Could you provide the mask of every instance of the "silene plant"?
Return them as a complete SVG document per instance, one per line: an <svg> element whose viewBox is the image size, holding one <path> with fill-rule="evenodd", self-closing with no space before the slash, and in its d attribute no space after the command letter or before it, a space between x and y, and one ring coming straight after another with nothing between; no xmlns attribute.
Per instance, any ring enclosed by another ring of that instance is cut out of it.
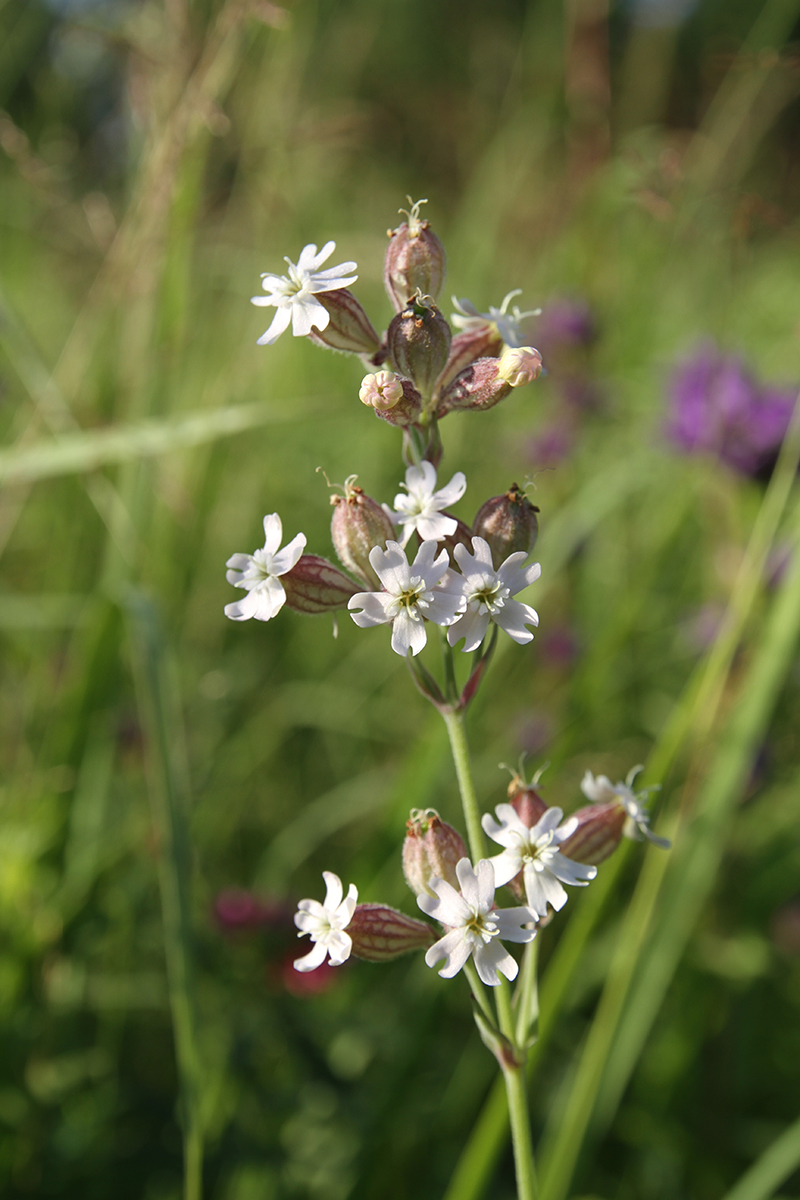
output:
<svg viewBox="0 0 800 1200"><path fill-rule="evenodd" d="M522 646L533 639L539 615L523 598L540 576L540 564L529 561L538 535L538 511L516 485L480 505L471 528L449 511L468 488L463 472L439 476L443 449L439 423L454 410L485 411L536 379L542 368L541 354L525 338L534 313L509 307L516 290L485 314L461 298L448 322L436 304L445 278L445 248L411 201L405 220L389 236L383 280L395 314L381 337L349 287L358 279L355 262L326 266L336 244L306 245L284 275L265 273L254 305L274 308L274 317L258 344L271 345L287 329L323 347L356 355L369 370L360 383L359 398L379 419L401 431L405 476L391 505L369 497L350 476L332 502L331 540L341 565L306 551L306 537L292 529L286 545L279 513L263 517L264 545L250 553L236 553L228 560L227 580L245 594L224 608L229 619L271 621L286 607L304 615L347 610L357 627L389 626L391 649L405 661L420 693L439 711L447 727L463 808L465 838L433 810L411 810L402 851L403 872L425 921L373 900L361 903L353 883L346 890L336 872L324 870L325 898L301 900L294 921L308 949L293 965L300 973L355 957L379 963L416 951L445 979L466 976L480 1035L496 1058L506 1083L519 1200L532 1200L537 1191L524 1068L537 1023L536 951L538 934L568 902L570 888L587 886L625 835L668 846L649 829L646 792L634 792L635 767L624 783L586 773L581 786L588 803L569 817L544 803L533 785L514 775L505 802L482 814L471 771L464 717L486 674L500 632ZM422 661L429 638L442 642L444 674L438 681ZM463 672L456 664L461 654L471 655Z"/></svg>

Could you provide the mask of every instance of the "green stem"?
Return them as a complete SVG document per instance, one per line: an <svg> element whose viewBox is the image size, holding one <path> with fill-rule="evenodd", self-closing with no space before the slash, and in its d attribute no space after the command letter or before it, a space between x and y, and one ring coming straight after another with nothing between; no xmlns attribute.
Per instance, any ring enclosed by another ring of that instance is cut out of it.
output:
<svg viewBox="0 0 800 1200"><path fill-rule="evenodd" d="M524 1064L517 1061L503 1064L503 1073L507 1095L517 1186L518 1200L538 1200L538 1187L534 1162ZM495 991L500 1029L509 1039L516 1050L514 1024L509 985L502 980L500 985Z"/></svg>
<svg viewBox="0 0 800 1200"><path fill-rule="evenodd" d="M485 988L478 975L475 967L472 961L468 961L464 968L464 972L468 979L472 993L485 1018L493 1025L495 1025L495 1015L491 1008Z"/></svg>
<svg viewBox="0 0 800 1200"><path fill-rule="evenodd" d="M515 998L517 1004L516 1043L523 1048L528 1040L532 1026L537 1022L539 1012L537 970L538 958L538 937L526 945L523 960L517 992Z"/></svg>
<svg viewBox="0 0 800 1200"><path fill-rule="evenodd" d="M472 773L465 726L464 714L459 712L445 712L443 715L447 728L459 786L471 855L474 863L485 857L486 851L485 839L480 821L480 813Z"/></svg>

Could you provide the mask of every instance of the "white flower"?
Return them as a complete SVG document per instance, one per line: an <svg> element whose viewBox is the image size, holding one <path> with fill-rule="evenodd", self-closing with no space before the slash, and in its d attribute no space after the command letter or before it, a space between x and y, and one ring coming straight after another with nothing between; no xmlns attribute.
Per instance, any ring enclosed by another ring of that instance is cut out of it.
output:
<svg viewBox="0 0 800 1200"><path fill-rule="evenodd" d="M248 594L242 599L226 605L224 609L225 615L234 620L245 620L251 618L266 621L274 617L284 604L286 597L284 588L279 579L296 565L306 544L306 536L300 532L283 550L279 549L282 537L282 523L277 513L265 515L263 520L265 543L263 549L257 549L253 555L238 553L228 559L226 577L229 583L246 590Z"/></svg>
<svg viewBox="0 0 800 1200"><path fill-rule="evenodd" d="M461 588L452 586L437 586L449 568L449 556L444 548L436 559L437 544L433 541L424 541L410 567L404 549L396 542L388 540L385 551L376 545L370 550L369 560L383 587L383 591L358 593L350 598L347 608L363 610L359 612L350 611L354 621L360 628L393 622L391 649L405 657L410 649L414 656L426 645L427 636L423 619L428 619L441 626L449 625L455 619L463 604Z"/></svg>
<svg viewBox="0 0 800 1200"><path fill-rule="evenodd" d="M469 652L477 648L484 638L490 621L496 624L520 645L531 641L534 635L526 627L529 623L538 627L539 617L534 608L511 598L540 577L541 569L538 562L522 569L521 565L527 556L524 551L513 552L495 572L490 547L484 538L472 537L474 554L470 554L463 544L456 545L454 553L463 577L460 582L466 607L462 614L448 630L448 641L453 647L461 638L465 638L464 651Z"/></svg>
<svg viewBox="0 0 800 1200"><path fill-rule="evenodd" d="M560 853L557 847L574 833L579 821L572 817L561 825L563 811L557 807L548 808L537 823L530 828L524 823L512 805L504 803L496 807L497 822L489 813L484 815L481 823L488 836L505 848L501 854L492 858L497 886L508 883L522 871L528 905L542 918L546 916L548 903L558 912L569 898L561 883L584 886L597 875L597 867L574 862Z"/></svg>
<svg viewBox="0 0 800 1200"><path fill-rule="evenodd" d="M670 841L653 833L649 826L650 817L642 801L647 799L650 792L659 789L655 786L635 793L631 786L635 777L644 768L640 765L633 768L626 778L625 783L619 782L614 786L605 775L594 777L588 769L581 783L581 789L586 797L593 802L600 803L616 800L624 807L628 817L624 832L630 838L640 841L642 835L656 846L666 849L671 847Z"/></svg>
<svg viewBox="0 0 800 1200"><path fill-rule="evenodd" d="M385 506L385 510L393 522L404 527L400 545L405 546L416 530L421 540L438 541L456 532L457 524L455 519L442 515L442 510L458 501L464 494L467 484L464 472L457 472L445 487L436 490L436 470L430 462L424 460L420 466L411 466L407 468L404 485L407 494L399 493L394 498L395 512Z"/></svg>
<svg viewBox="0 0 800 1200"><path fill-rule="evenodd" d="M315 326L320 331L328 327L330 316L324 306L313 298L315 294L345 288L357 280L356 263L348 262L320 271L318 267L329 258L335 248L335 242L330 241L318 252L315 244L305 245L296 265L288 258L284 258L289 268L288 276L280 276L268 273L262 273L262 288L270 295L253 297L250 302L258 306L275 306L277 310L270 327L258 340L258 344L273 344L292 322L293 336L307 336Z"/></svg>
<svg viewBox="0 0 800 1200"><path fill-rule="evenodd" d="M325 871L322 876L326 884L326 895L323 903L308 899L300 900L294 921L299 930L298 937L308 934L314 944L310 952L293 963L296 970L303 972L310 971L320 966L328 956L332 965L340 965L346 961L352 951L352 938L344 931L352 919L358 897L356 886L350 885L347 896L343 899L343 886L338 876L331 872Z"/></svg>
<svg viewBox="0 0 800 1200"><path fill-rule="evenodd" d="M438 972L442 977L451 978L461 970L472 954L479 977L488 986L500 985L499 972L511 981L518 973L518 964L501 944L501 939L522 943L530 942L535 936L536 914L524 906L501 910L494 909L495 875L491 860L480 860L475 871L466 856L457 862L456 871L460 892L443 879L434 877L428 882L435 895L422 894L416 898L421 910L448 928L446 934L428 950L425 957L426 964L431 967L444 958L446 965Z"/></svg>
<svg viewBox="0 0 800 1200"><path fill-rule="evenodd" d="M467 298L460 301L452 296L452 301L458 312L451 314L451 323L462 331L478 331L492 326L504 344L511 347L520 347L528 344L522 324L529 318L540 315L541 308L522 313L517 305L508 313L508 304L513 298L521 293L522 289L515 289L506 295L499 309L491 305L487 314L480 313Z"/></svg>

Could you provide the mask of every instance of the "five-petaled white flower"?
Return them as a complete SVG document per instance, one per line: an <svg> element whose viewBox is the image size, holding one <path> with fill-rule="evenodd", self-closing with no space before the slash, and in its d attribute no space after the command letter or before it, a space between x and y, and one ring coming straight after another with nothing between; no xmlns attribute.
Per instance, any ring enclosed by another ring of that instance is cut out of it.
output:
<svg viewBox="0 0 800 1200"><path fill-rule="evenodd" d="M519 966L501 943L501 939L524 944L535 938L536 914L524 906L500 910L494 908L495 874L492 862L486 859L480 860L475 871L466 856L457 862L456 871L460 892L443 879L433 876L428 885L436 895L421 894L416 899L421 910L448 928L446 934L428 950L425 957L426 964L431 967L444 958L446 965L438 972L442 977L451 978L461 970L472 954L479 977L488 986L499 986L499 972L511 981L517 976Z"/></svg>
<svg viewBox="0 0 800 1200"><path fill-rule="evenodd" d="M330 318L328 311L320 302L314 299L315 294L345 288L357 280L356 262L348 262L322 270L317 269L330 257L335 248L335 242L329 241L318 252L315 244L305 245L296 265L286 256L289 272L287 277L262 272L262 287L269 295L252 297L251 302L258 306L275 306L277 310L270 327L258 340L257 345L273 344L292 322L293 336L307 336L315 326L320 331L327 328Z"/></svg>
<svg viewBox="0 0 800 1200"><path fill-rule="evenodd" d="M453 584L438 586L449 568L449 558L445 548L436 558L437 545L436 541L424 541L410 567L403 547L396 542L388 540L385 551L376 545L369 551L369 560L383 587L383 591L363 592L352 596L347 604L354 621L360 628L393 622L391 646L394 651L405 657L409 650L414 656L425 646L427 638L424 618L444 627L454 621L463 604L461 588Z"/></svg>
<svg viewBox="0 0 800 1200"><path fill-rule="evenodd" d="M442 514L442 510L455 503L463 496L467 485L464 473L458 471L444 488L436 490L436 470L430 462L424 460L420 466L411 466L407 468L404 486L407 494L399 493L394 498L395 512L385 506L388 515L395 524L404 526L400 545L405 546L416 530L421 540L438 541L456 532L457 520Z"/></svg>
<svg viewBox="0 0 800 1200"><path fill-rule="evenodd" d="M251 618L266 621L274 617L284 604L286 597L285 590L279 579L294 567L300 558L306 543L306 536L300 532L284 549L279 549L282 537L282 523L277 513L265 515L263 520L265 543L263 549L257 549L253 555L237 553L228 559L226 577L229 583L246 590L248 594L242 599L225 605L224 614L233 620L245 620Z"/></svg>
<svg viewBox="0 0 800 1200"><path fill-rule="evenodd" d="M296 970L303 972L310 971L320 966L328 956L332 965L341 965L350 955L352 948L352 939L345 931L351 920L356 907L358 896L357 888L351 883L347 895L343 900L343 886L338 876L331 872L323 871L323 878L326 884L326 894L324 903L309 899L300 900L294 921L299 930L298 937L308 934L314 944L310 952L293 963Z"/></svg>
<svg viewBox="0 0 800 1200"><path fill-rule="evenodd" d="M466 608L448 630L448 641L453 647L461 638L465 638L464 651L469 652L477 648L484 638L490 622L495 623L520 645L531 641L534 635L525 626L529 624L538 626L538 615L532 607L511 598L540 577L541 569L538 563L520 567L527 556L522 550L511 554L496 571L493 566L491 550L484 538L472 537L474 554L470 554L464 545L458 544L453 551L462 574L460 581Z"/></svg>
<svg viewBox="0 0 800 1200"><path fill-rule="evenodd" d="M504 847L503 853L492 858L497 886L510 882L522 871L527 903L541 918L546 917L548 902L556 912L563 907L569 897L561 884L584 886L597 875L597 867L574 862L560 853L557 847L574 833L578 823L574 817L561 824L563 812L559 807L549 807L536 824L529 828L510 804L502 803L495 808L497 822L489 813L482 816L482 826L489 837Z"/></svg>
<svg viewBox="0 0 800 1200"><path fill-rule="evenodd" d="M657 786L645 789L637 793L632 790L632 783L638 773L644 769L640 764L630 771L625 782L612 785L608 777L601 775L596 777L587 769L581 784L581 789L586 797L593 802L602 803L617 800L624 808L628 817L624 831L627 837L640 841L642 836L660 848L668 849L672 846L670 841L653 833L649 825L650 817L642 801L647 799L651 791L658 790Z"/></svg>
<svg viewBox="0 0 800 1200"><path fill-rule="evenodd" d="M526 333L522 323L532 317L540 315L542 309L538 309L522 312L516 304L509 313L508 306L513 297L521 294L522 289L515 289L506 295L500 307L490 306L488 314L480 313L468 299L459 300L455 297L451 298L457 312L451 314L451 323L462 332L480 330L493 327L504 344L511 347L520 347L527 344Z"/></svg>

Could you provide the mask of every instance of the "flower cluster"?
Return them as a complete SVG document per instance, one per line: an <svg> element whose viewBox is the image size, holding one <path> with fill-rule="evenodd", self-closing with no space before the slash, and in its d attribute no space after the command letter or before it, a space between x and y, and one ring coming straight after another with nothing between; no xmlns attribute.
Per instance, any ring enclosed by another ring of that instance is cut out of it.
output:
<svg viewBox="0 0 800 1200"><path fill-rule="evenodd" d="M344 486L344 496L336 496L331 535L341 562L370 590L358 589L358 583L326 559L301 553L307 541L302 533L280 551L281 523L276 513L264 518L266 546L252 555L236 554L228 562L228 581L249 591L246 598L225 607L229 618L269 620L285 605L309 613L312 583L317 612L347 607L358 627L392 624L392 648L402 656L419 654L427 642L426 622L447 628L451 647L463 640L463 651L472 652L483 642L490 624L496 624L520 645L531 641L539 617L532 607L513 598L540 577L539 563L524 565L539 531L535 511L515 486L507 494L487 501L476 516L474 530L446 512L446 507L461 498L468 484L460 471L442 488L437 488L437 471L429 461L407 468L404 490L395 496L394 510L367 497L351 477ZM405 551L413 536L420 545L412 562ZM399 541L392 536L396 526L400 531Z"/></svg>

